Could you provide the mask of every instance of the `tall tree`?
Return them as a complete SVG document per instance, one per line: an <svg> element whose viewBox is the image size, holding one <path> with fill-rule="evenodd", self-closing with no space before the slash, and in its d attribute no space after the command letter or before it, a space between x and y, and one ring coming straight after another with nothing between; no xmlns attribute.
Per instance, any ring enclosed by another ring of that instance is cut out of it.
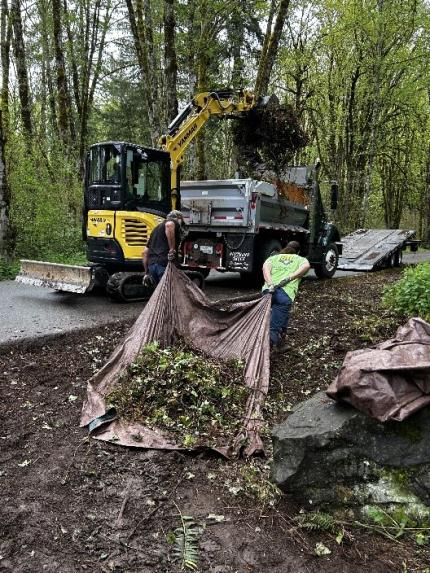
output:
<svg viewBox="0 0 430 573"><path fill-rule="evenodd" d="M264 44L260 58L255 85L255 91L257 95L261 95L266 94L269 86L270 78L273 67L278 54L279 44L287 14L290 2L290 0L280 0L278 11L275 11L275 0L272 0ZM276 18L272 31L272 18L276 12Z"/></svg>
<svg viewBox="0 0 430 573"><path fill-rule="evenodd" d="M21 9L20 0L12 0L11 4L10 13L13 29L13 47L17 71L18 82L21 111L21 117L24 130L27 136L27 142L30 143L33 131L30 90L23 32L23 28L21 16Z"/></svg>
<svg viewBox="0 0 430 573"><path fill-rule="evenodd" d="M67 77L62 37L63 30L62 17L62 8L60 0L52 0L52 10L53 32L54 46L56 67L58 116L58 124L60 136L63 142L66 146L70 146L71 141L75 139L76 135L74 125L72 118L72 104Z"/></svg>
<svg viewBox="0 0 430 573"><path fill-rule="evenodd" d="M166 100L166 106L167 124L177 115L178 111L177 86L177 77L178 69L176 53L175 38L175 29L176 25L175 21L174 0L164 0L164 60L165 78Z"/></svg>

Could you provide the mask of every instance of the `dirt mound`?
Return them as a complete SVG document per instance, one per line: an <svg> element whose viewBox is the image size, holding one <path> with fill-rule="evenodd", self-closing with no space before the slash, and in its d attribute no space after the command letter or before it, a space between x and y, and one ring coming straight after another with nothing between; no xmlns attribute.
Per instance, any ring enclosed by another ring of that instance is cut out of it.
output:
<svg viewBox="0 0 430 573"><path fill-rule="evenodd" d="M296 151L306 146L308 139L292 106L285 104L280 104L276 96L272 96L266 103L257 107L233 124L233 137L237 152L237 158L240 172L247 177L271 180L281 178Z"/></svg>

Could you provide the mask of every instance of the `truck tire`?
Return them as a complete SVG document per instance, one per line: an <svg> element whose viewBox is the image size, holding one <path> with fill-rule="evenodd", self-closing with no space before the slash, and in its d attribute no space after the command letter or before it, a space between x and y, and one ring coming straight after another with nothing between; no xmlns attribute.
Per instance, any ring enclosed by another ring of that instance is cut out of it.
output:
<svg viewBox="0 0 430 573"><path fill-rule="evenodd" d="M314 272L318 278L331 278L335 273L338 265L339 255L337 247L335 243L329 243L324 253L322 263L314 266Z"/></svg>
<svg viewBox="0 0 430 573"><path fill-rule="evenodd" d="M203 274L199 271L194 271L186 270L185 273L188 277L200 290L204 290L205 286L205 278Z"/></svg>
<svg viewBox="0 0 430 573"><path fill-rule="evenodd" d="M279 253L282 248L281 242L276 239L271 239L264 242L260 251L256 255L256 261L258 258L261 267L267 259L274 254Z"/></svg>
<svg viewBox="0 0 430 573"><path fill-rule="evenodd" d="M254 251L254 256L253 273L241 273L241 279L246 286L259 287L263 286L264 280L262 271L262 267L265 261L271 256L279 252L282 248L281 242L276 239L266 239L257 246L257 244Z"/></svg>

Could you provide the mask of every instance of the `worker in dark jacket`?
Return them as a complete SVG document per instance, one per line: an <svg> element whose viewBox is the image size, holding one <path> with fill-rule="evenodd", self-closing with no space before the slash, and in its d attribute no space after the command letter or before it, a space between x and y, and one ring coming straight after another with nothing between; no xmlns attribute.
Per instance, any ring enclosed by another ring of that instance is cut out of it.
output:
<svg viewBox="0 0 430 573"><path fill-rule="evenodd" d="M265 282L263 289L263 294L272 294L272 306L270 326L270 341L272 348L277 347L281 340L282 335L286 330L288 323L290 310L298 290L301 277L305 275L310 268L310 264L307 259L299 255L300 249L300 244L296 241L290 241L285 248L278 253L268 258L263 265L263 274Z"/></svg>
<svg viewBox="0 0 430 573"><path fill-rule="evenodd" d="M177 252L181 239L181 234L180 230L183 223L183 216L180 211L174 210L169 213L164 221L155 228L151 235L147 245L142 254L142 259L146 277L150 276L157 285L164 273L169 261L174 261L177 257Z"/></svg>

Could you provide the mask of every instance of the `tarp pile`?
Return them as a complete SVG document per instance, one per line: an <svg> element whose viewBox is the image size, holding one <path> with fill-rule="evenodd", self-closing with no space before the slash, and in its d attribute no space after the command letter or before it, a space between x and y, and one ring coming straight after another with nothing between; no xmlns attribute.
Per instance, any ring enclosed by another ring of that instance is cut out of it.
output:
<svg viewBox="0 0 430 573"><path fill-rule="evenodd" d="M347 354L339 374L327 390L327 395L336 400L347 402L363 412L383 422L390 420L400 421L430 403L430 324L419 318L412 318L404 326L399 328L394 338L379 344L374 348L354 351Z"/></svg>
<svg viewBox="0 0 430 573"><path fill-rule="evenodd" d="M260 297L245 302L211 301L179 270L170 263L163 277L147 305L123 341L114 351L106 364L88 381L87 398L83 407L81 426L88 426L97 438L123 445L146 448L171 449L182 449L183 445L175 443L172 436L162 431L117 418L116 414L108 410L105 399L118 383L121 375L134 360L145 345L153 341L158 341L162 347L172 346L181 338L189 345L215 358L224 359L238 358L244 361L244 382L251 390L244 409L242 426L232 444L214 449L227 456L237 455L241 451L248 456L264 449L259 433L262 423L262 407L268 390L270 366L269 347L270 297Z"/></svg>

